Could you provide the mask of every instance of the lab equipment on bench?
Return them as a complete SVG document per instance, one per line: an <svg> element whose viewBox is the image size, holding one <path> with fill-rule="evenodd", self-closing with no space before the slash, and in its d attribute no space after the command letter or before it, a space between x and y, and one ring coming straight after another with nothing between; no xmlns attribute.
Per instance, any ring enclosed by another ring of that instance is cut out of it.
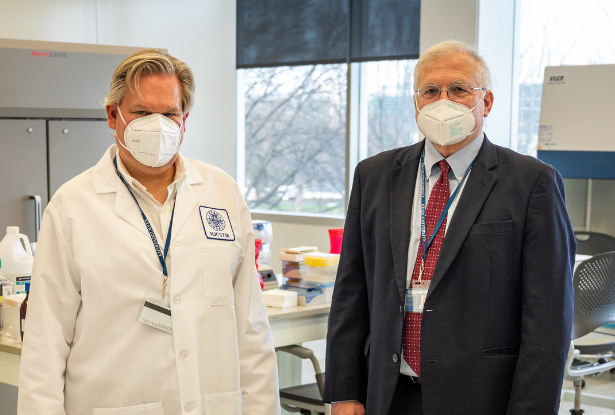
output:
<svg viewBox="0 0 615 415"><path fill-rule="evenodd" d="M5 277L6 277L14 283L14 290L15 294L24 294L28 291L27 286L29 287L34 259L32 253L30 243L27 236L19 233L19 228L14 226L9 226L5 237L0 242L0 252L1 270Z"/></svg>
<svg viewBox="0 0 615 415"><path fill-rule="evenodd" d="M615 85L612 81L615 65L550 66L545 67L540 113L537 149L537 158L556 168L564 178L615 179L615 142L610 123L615 105L613 99L615 92ZM591 98L579 105L579 97L586 97L589 93ZM595 89L591 85L601 85Z"/></svg>
<svg viewBox="0 0 615 415"><path fill-rule="evenodd" d="M259 273L263 282L263 291L265 291L279 288L279 284L274 271L269 265L259 265L258 270Z"/></svg>
<svg viewBox="0 0 615 415"><path fill-rule="evenodd" d="M3 297L2 313L0 317L2 320L2 330L0 333L3 337L14 340L21 340L21 305L27 295L24 294L20 294L16 295L8 295Z"/></svg>
<svg viewBox="0 0 615 415"><path fill-rule="evenodd" d="M271 243L273 240L273 233L272 226L271 222L267 221L259 220L253 220L252 223L255 238L261 240L260 254L257 258L258 265L271 264L272 260L271 249Z"/></svg>

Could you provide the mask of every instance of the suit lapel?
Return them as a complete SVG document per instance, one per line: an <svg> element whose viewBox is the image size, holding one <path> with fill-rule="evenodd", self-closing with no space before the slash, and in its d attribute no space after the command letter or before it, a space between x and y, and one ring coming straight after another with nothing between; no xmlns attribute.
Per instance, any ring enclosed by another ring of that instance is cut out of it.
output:
<svg viewBox="0 0 615 415"><path fill-rule="evenodd" d="M390 171L390 230L395 276L402 305L404 302L408 262L408 250L410 237L411 217L415 186L420 156L425 143L420 143L407 149L411 152L398 158L397 165Z"/></svg>
<svg viewBox="0 0 615 415"><path fill-rule="evenodd" d="M485 138L462 193L445 237L431 282L428 295L432 293L445 274L455 258L480 212L498 177L489 171L497 164L496 147Z"/></svg>

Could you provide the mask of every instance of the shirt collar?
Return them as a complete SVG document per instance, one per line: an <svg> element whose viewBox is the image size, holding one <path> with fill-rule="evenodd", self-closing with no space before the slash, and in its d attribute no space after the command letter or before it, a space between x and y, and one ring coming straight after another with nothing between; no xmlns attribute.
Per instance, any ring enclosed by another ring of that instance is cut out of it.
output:
<svg viewBox="0 0 615 415"><path fill-rule="evenodd" d="M481 132L481 134L464 147L453 154L446 159L450 166L456 180L460 182L472 161L476 158L484 140L484 132ZM431 175L434 165L445 158L440 154L431 141L425 139L425 164L426 172L430 172L429 177Z"/></svg>
<svg viewBox="0 0 615 415"><path fill-rule="evenodd" d="M116 150L118 170L130 186L142 200L144 193L149 195L147 189L137 180L130 175L126 169L121 159L120 152ZM174 180L168 187L169 193L170 194L186 180L187 176L187 170L183 159L181 153L178 153L178 156L175 162L176 170Z"/></svg>

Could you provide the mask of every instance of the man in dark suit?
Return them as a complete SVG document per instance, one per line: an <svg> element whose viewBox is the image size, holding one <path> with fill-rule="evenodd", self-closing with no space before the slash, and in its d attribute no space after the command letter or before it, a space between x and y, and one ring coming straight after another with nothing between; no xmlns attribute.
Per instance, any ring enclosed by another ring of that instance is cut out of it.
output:
<svg viewBox="0 0 615 415"><path fill-rule="evenodd" d="M570 337L573 308L572 272L576 245L565 205L562 178L554 168L537 160L492 144L481 130L493 104L488 67L473 47L452 40L437 45L424 52L415 69L415 104L418 127L427 138L415 145L388 151L363 161L356 167L345 227L343 246L329 322L324 401L333 402L332 415L418 415L482 414L486 415L556 414Z"/></svg>

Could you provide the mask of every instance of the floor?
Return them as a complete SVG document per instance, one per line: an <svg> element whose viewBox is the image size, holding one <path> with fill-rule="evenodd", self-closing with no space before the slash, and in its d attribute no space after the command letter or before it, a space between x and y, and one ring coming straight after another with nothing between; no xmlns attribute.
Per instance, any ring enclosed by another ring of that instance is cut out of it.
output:
<svg viewBox="0 0 615 415"><path fill-rule="evenodd" d="M585 393L611 397L615 397L615 374L612 374L607 371L598 377L590 378L586 379L586 385L583 391ZM325 340L321 340L305 343L302 345L313 350L323 370L325 367L325 352L326 344ZM312 383L315 381L313 368L310 361L304 360L302 363L302 383ZM582 408L585 412L584 415L615 415L615 410L583 405ZM562 401L558 415L570 415L570 410L574 407L572 402ZM564 381L563 389L573 390L573 386L571 381Z"/></svg>
<svg viewBox="0 0 615 415"><path fill-rule="evenodd" d="M610 397L615 397L615 375L607 371L601 374L600 376L586 379L586 385L583 389L583 393L591 394ZM584 415L615 415L615 410L582 405L581 408L585 411ZM573 406L573 402L561 402L558 415L569 415ZM574 389L571 381L564 381L563 389L570 390Z"/></svg>

